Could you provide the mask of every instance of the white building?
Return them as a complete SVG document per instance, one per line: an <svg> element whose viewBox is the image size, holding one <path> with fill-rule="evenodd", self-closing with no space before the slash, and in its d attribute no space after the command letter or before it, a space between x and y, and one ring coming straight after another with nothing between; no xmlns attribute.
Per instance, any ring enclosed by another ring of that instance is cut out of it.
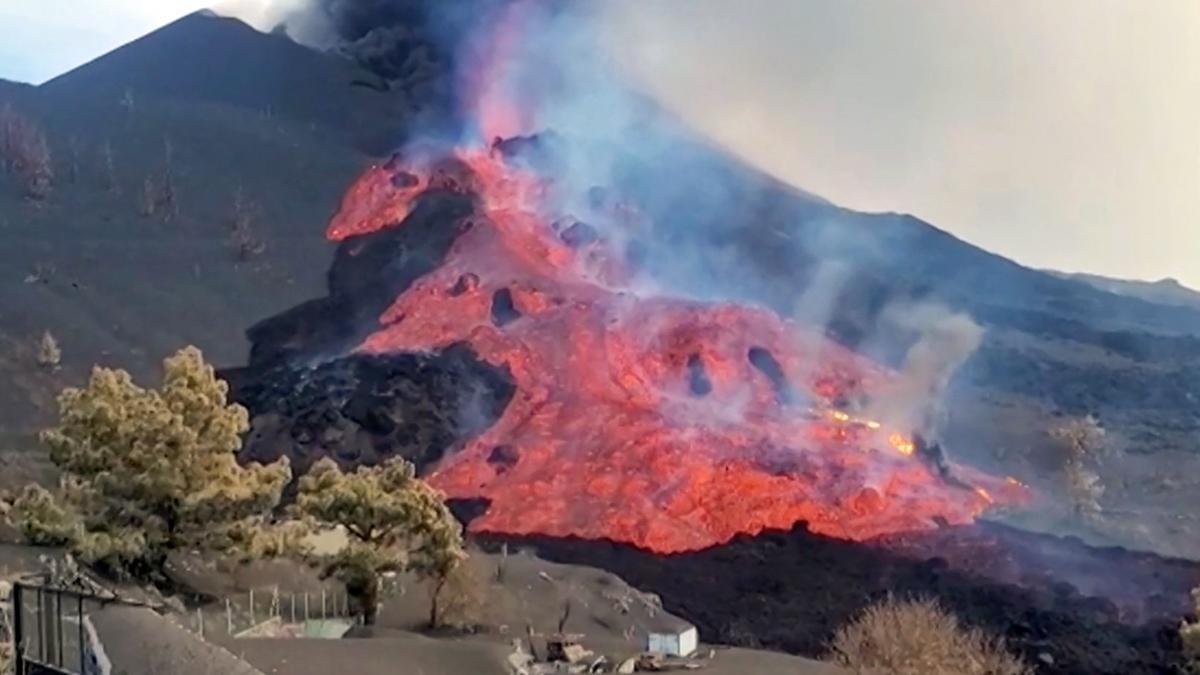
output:
<svg viewBox="0 0 1200 675"><path fill-rule="evenodd" d="M683 623L681 626L664 629L660 626L658 630L651 630L648 634L647 651L673 656L683 657L690 656L698 647L698 630L690 624Z"/></svg>

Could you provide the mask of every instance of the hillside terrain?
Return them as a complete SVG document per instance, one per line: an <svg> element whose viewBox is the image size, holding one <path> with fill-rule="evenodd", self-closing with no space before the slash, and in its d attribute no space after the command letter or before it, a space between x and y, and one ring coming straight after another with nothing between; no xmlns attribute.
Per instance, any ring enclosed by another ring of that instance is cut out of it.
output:
<svg viewBox="0 0 1200 675"><path fill-rule="evenodd" d="M40 87L0 85L0 98L45 127L54 158L55 187L45 201L29 201L8 181L0 193L0 370L10 384L0 396L0 442L20 453L6 453L6 483L41 475L32 435L52 418L54 392L83 378L93 363L125 367L142 379L154 378L160 358L184 343L196 343L214 362L234 367L247 362L246 329L329 291L325 275L336 250L321 235L346 186L371 162L402 141L412 120L435 113L423 100L431 74L418 72L408 86L366 87L375 75L336 55L315 53L279 35L262 35L235 21L199 14L181 20ZM689 289L702 297L735 297L822 325L837 340L895 366L912 338L887 309L930 300L967 313L987 329L982 345L952 382L945 442L952 455L1007 472L1049 492L1057 489L1057 464L1046 431L1067 416L1093 413L1107 429L1114 452L1101 467L1111 519L1107 530L1083 534L1175 553L1200 555L1193 504L1200 457L1192 444L1200 425L1200 309L1103 290L1090 283L1033 270L972 246L912 216L851 212L771 180L712 149L701 149L693 157L712 166L723 181L722 204L736 204L735 219L675 168L670 157L633 167L622 190L644 203L658 224L648 234L646 265L670 287L702 278L739 281ZM62 349L61 369L40 368L36 362L37 338L50 330ZM147 212L147 192L160 193L169 184L171 203ZM234 236L240 230L261 245L245 255ZM1030 526L1057 526L1058 513L1051 511ZM840 282L826 287L830 269Z"/></svg>

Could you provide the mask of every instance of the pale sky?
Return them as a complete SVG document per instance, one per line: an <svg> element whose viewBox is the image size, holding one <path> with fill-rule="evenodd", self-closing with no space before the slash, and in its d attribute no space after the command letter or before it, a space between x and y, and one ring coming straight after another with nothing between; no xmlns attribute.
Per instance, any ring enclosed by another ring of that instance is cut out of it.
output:
<svg viewBox="0 0 1200 675"><path fill-rule="evenodd" d="M778 176L842 205L865 210L910 212L981 246L1029 265L1144 279L1173 276L1200 288L1200 2L1193 0L874 0L865 3L812 0L656 0L620 3L611 15L620 55L645 84L695 125ZM179 0L0 0L0 77L37 83L209 3ZM239 0L261 12L269 0Z"/></svg>

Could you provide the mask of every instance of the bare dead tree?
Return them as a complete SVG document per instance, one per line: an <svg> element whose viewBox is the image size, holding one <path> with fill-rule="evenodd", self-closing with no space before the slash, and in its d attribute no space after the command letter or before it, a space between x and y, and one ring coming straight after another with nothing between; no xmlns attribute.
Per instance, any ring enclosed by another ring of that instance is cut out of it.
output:
<svg viewBox="0 0 1200 675"><path fill-rule="evenodd" d="M51 194L54 182L54 175L51 152L44 129L35 121L15 111L11 105L6 104L0 108L0 170L16 178L27 199L43 202Z"/></svg>
<svg viewBox="0 0 1200 675"><path fill-rule="evenodd" d="M235 190L230 221L230 229L227 244L239 261L247 261L262 254L266 248L265 241L256 234L256 224L261 212L258 204L246 197L245 191L239 185Z"/></svg>
<svg viewBox="0 0 1200 675"><path fill-rule="evenodd" d="M119 184L116 176L115 159L111 140L105 140L100 149L100 169L103 177L105 188L109 193L114 195L119 194L120 190Z"/></svg>
<svg viewBox="0 0 1200 675"><path fill-rule="evenodd" d="M179 217L179 209L174 177L174 149L170 138L164 138L162 165L158 170L147 175L143 180L142 189L139 195L139 213L144 217L157 217L166 224Z"/></svg>

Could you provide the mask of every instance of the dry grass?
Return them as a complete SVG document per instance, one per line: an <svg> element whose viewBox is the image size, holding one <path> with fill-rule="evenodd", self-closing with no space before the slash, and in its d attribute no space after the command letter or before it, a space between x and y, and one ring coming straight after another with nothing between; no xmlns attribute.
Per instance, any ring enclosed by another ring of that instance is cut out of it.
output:
<svg viewBox="0 0 1200 675"><path fill-rule="evenodd" d="M828 659L863 675L1026 675L1031 672L1021 659L1008 653L1001 640L977 630L963 627L954 615L944 610L933 600L900 601L890 598L868 608L851 622L837 630Z"/></svg>
<svg viewBox="0 0 1200 675"><path fill-rule="evenodd" d="M459 564L447 578L441 593L439 614L441 626L464 631L473 631L487 624L488 586L473 565Z"/></svg>

